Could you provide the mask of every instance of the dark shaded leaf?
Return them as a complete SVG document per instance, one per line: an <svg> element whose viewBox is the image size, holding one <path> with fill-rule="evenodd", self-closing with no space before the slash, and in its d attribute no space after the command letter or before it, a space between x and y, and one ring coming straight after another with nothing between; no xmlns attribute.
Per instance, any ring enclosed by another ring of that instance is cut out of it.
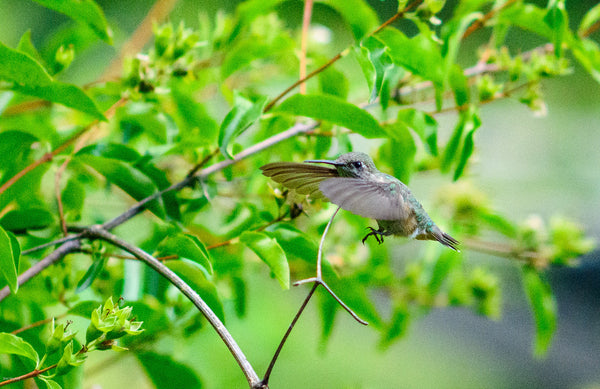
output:
<svg viewBox="0 0 600 389"><path fill-rule="evenodd" d="M106 262L107 258L95 258L92 264L88 269L84 275L79 281L75 290L75 293L80 293L88 288L93 282L103 269Z"/></svg>
<svg viewBox="0 0 600 389"><path fill-rule="evenodd" d="M0 225L5 229L10 231L21 232L28 230L42 229L47 227L54 222L54 215L46 209L36 208L32 208L30 209L14 210L7 213L0 220Z"/></svg>
<svg viewBox="0 0 600 389"><path fill-rule="evenodd" d="M34 0L44 6L66 15L79 23L85 24L93 30L97 36L107 43L112 45L112 33L108 26L106 19L102 10L94 1L90 0Z"/></svg>
<svg viewBox="0 0 600 389"><path fill-rule="evenodd" d="M158 354L153 352L135 353L155 388L159 389L180 388L203 388L201 380L193 369L179 362L174 360L171 356Z"/></svg>
<svg viewBox="0 0 600 389"><path fill-rule="evenodd" d="M224 321L224 313L223 306L218 294L215 286L211 281L207 279L204 271L199 268L197 264L187 260L169 260L163 262L166 266L177 274L185 282L194 289L221 321Z"/></svg>
<svg viewBox="0 0 600 389"><path fill-rule="evenodd" d="M78 153L74 159L89 166L105 177L107 180L120 188L136 200L139 201L154 194L157 190L155 184L144 174L129 164L119 160L93 155ZM161 219L165 217L164 208L159 200L154 200L147 204L148 209Z"/></svg>

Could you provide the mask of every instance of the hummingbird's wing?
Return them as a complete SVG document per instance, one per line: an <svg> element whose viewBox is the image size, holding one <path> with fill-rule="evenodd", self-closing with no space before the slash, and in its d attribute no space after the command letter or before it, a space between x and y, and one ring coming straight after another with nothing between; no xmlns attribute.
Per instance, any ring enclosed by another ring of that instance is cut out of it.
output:
<svg viewBox="0 0 600 389"><path fill-rule="evenodd" d="M319 184L323 181L330 178L338 176L337 170L333 168L315 165L311 165L302 163L284 162L276 162L265 165L260 168L263 174L268 177L290 189L294 189L298 193L304 195L309 195L315 199L324 197L319 190Z"/></svg>
<svg viewBox="0 0 600 389"><path fill-rule="evenodd" d="M400 183L371 181L362 179L346 177L336 177L325 180L320 184L319 188L323 195L333 203L348 211L361 216L378 220L403 220L409 217L410 213L410 205L405 201L400 189L409 190Z"/></svg>

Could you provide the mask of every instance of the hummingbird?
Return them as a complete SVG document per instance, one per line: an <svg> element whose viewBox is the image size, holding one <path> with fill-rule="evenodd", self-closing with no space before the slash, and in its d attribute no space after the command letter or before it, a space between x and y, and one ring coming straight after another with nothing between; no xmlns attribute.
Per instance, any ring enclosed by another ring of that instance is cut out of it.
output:
<svg viewBox="0 0 600 389"><path fill-rule="evenodd" d="M394 235L423 240L434 240L456 251L459 242L443 231L435 224L408 187L397 178L379 171L375 166L370 156L361 152L350 152L340 156L334 160L307 160L303 163L285 162L268 163L260 168L263 174L286 187L295 190L298 194L307 195L314 199L322 199L327 200L354 214L376 220L379 228L367 227L370 231L362 240L363 245L369 236L373 236L379 244L383 243L384 236ZM324 164L332 166L322 166L314 164Z"/></svg>

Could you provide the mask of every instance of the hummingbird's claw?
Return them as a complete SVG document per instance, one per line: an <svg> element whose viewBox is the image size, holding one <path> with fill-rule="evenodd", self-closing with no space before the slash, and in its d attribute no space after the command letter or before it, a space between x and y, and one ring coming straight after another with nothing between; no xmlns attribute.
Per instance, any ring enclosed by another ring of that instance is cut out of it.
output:
<svg viewBox="0 0 600 389"><path fill-rule="evenodd" d="M363 246L364 244L364 243L369 236L373 235L378 243L378 244L382 244L384 240L383 238L384 234L381 231L377 230L376 230L372 227L368 227L366 228L371 230L362 240Z"/></svg>

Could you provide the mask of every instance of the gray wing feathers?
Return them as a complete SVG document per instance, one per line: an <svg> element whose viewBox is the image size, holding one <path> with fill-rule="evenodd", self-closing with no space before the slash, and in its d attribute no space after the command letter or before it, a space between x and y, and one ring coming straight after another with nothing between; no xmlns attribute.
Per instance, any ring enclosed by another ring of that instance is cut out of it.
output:
<svg viewBox="0 0 600 389"><path fill-rule="evenodd" d="M335 204L346 210L358 215L369 218L380 220L400 220L408 217L408 210L400 193L390 194L389 189L389 183L384 183L372 182L354 178L342 177L338 177L325 180L320 184L319 188L325 197Z"/></svg>
<svg viewBox="0 0 600 389"><path fill-rule="evenodd" d="M336 177L338 174L336 169L321 166L309 165L301 163L281 162L276 162L265 165L261 167L263 174L268 177L290 189L294 189L298 193L304 195L309 195L313 198L322 198L323 196L319 189L319 185L322 181L332 177Z"/></svg>

